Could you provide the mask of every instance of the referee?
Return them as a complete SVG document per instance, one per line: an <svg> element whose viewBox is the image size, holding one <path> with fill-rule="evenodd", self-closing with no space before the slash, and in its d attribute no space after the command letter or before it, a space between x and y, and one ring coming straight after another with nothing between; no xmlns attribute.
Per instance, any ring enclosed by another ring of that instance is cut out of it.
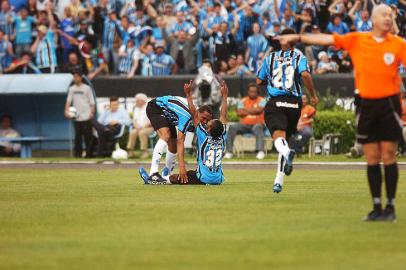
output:
<svg viewBox="0 0 406 270"><path fill-rule="evenodd" d="M324 46L334 45L348 51L354 64L356 88L360 90L361 103L357 118L357 140L362 144L367 162L367 172L369 185L373 201L373 210L362 220L367 221L395 221L395 195L399 176L396 160L396 153L398 142L401 137L401 123L400 119L401 109L399 96L401 79L398 71L400 64L406 65L406 42L391 34L393 26L393 16L390 6L381 4L374 7L371 17L373 25L372 31L367 33L351 33L344 35L332 34L286 35L277 37L282 44L294 41ZM381 198L382 174L380 164L381 160L384 165L384 172L387 200L386 208L382 211Z"/></svg>

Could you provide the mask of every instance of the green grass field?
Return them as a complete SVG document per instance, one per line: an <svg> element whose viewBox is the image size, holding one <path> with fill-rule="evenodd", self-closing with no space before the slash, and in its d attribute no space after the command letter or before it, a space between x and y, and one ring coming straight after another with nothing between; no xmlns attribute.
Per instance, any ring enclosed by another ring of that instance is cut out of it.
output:
<svg viewBox="0 0 406 270"><path fill-rule="evenodd" d="M70 170L4 169L0 170L0 269L296 269L406 269L406 193L405 172L402 172L397 201L398 222L394 223L363 223L359 220L371 207L364 171L332 171L298 170L287 180L283 193L276 195L272 193L273 171L225 171L227 182L221 186L150 186L142 185L135 170L119 169L82 169Z"/></svg>

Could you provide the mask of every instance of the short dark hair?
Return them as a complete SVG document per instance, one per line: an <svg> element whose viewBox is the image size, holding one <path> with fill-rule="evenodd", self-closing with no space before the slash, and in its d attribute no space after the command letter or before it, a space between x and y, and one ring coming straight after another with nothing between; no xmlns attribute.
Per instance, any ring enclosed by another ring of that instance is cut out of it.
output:
<svg viewBox="0 0 406 270"><path fill-rule="evenodd" d="M258 85L255 83L249 83L248 85L248 89L252 87L256 88L258 92L258 95L260 93L260 89Z"/></svg>
<svg viewBox="0 0 406 270"><path fill-rule="evenodd" d="M286 28L279 34L281 35L296 34L295 30L291 28Z"/></svg>
<svg viewBox="0 0 406 270"><path fill-rule="evenodd" d="M199 113L208 112L209 114L213 115L213 111L211 107L212 106L206 105L201 105L203 106L199 107L198 111Z"/></svg>
<svg viewBox="0 0 406 270"><path fill-rule="evenodd" d="M82 76L82 71L80 69L76 68L77 69L73 69L71 73L73 74L71 75L77 75Z"/></svg>
<svg viewBox="0 0 406 270"><path fill-rule="evenodd" d="M4 114L0 117L0 121L4 121L2 120L7 119L11 122L12 122L12 117L8 114Z"/></svg>
<svg viewBox="0 0 406 270"><path fill-rule="evenodd" d="M118 101L120 99L116 96L112 96L109 98L110 102Z"/></svg>
<svg viewBox="0 0 406 270"><path fill-rule="evenodd" d="M220 137L223 134L224 130L224 125L219 119L215 119L213 120L212 121L212 127L210 131L210 135L215 139Z"/></svg>

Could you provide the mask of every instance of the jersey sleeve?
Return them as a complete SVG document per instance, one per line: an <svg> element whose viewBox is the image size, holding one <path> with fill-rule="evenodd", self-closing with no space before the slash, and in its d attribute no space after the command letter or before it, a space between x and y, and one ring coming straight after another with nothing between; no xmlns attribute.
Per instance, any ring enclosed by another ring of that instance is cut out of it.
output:
<svg viewBox="0 0 406 270"><path fill-rule="evenodd" d="M267 78L269 74L269 66L268 61L269 57L267 57L263 62L263 63L257 73L257 78L263 81L267 81Z"/></svg>
<svg viewBox="0 0 406 270"><path fill-rule="evenodd" d="M354 33L344 34L346 35L333 34L334 42L335 46L339 48L344 49L348 51L350 51L352 46L357 38L358 37L358 33L356 32L352 32Z"/></svg>
<svg viewBox="0 0 406 270"><path fill-rule="evenodd" d="M306 72L310 72L310 70L307 59L304 55L301 55L299 61L298 65L298 69L299 73Z"/></svg>

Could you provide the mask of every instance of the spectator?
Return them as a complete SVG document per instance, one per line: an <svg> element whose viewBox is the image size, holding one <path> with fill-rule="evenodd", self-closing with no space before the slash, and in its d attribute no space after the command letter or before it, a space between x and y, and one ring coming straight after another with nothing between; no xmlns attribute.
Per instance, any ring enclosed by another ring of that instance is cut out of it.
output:
<svg viewBox="0 0 406 270"><path fill-rule="evenodd" d="M119 108L119 104L118 97L110 97L110 105L109 109L101 114L97 120L93 119L92 122L97 132L98 136L98 143L97 156L102 157L107 157L111 155L113 145L110 142L114 142L114 138L120 133L122 126L129 126L131 123L128 113L125 109Z"/></svg>
<svg viewBox="0 0 406 270"><path fill-rule="evenodd" d="M230 33L228 30L228 24L225 22L223 22L218 26L219 30L214 32L213 32L212 36L209 41L211 46L214 51L213 55L214 57L210 60L223 61L227 61L232 53L235 52L235 42L232 34L237 29L233 29Z"/></svg>
<svg viewBox="0 0 406 270"><path fill-rule="evenodd" d="M256 71L259 67L262 62L262 60L268 48L268 42L264 36L260 33L260 26L258 23L254 23L253 26L253 35L249 37L248 36L247 45L247 50L245 58L246 62L247 63L249 68L252 72L256 72Z"/></svg>
<svg viewBox="0 0 406 270"><path fill-rule="evenodd" d="M154 76L166 76L177 73L177 67L174 59L169 55L165 53L164 52L164 45L161 43L157 43L156 46L155 50L155 54L152 54L151 57L150 62L151 60L152 74Z"/></svg>
<svg viewBox="0 0 406 270"><path fill-rule="evenodd" d="M15 28L15 46L16 56L18 57L22 56L22 53L30 50L31 44L32 42L33 26L35 22L35 18L31 16L28 15L28 10L24 7L20 9L19 16L16 16L14 20Z"/></svg>
<svg viewBox="0 0 406 270"><path fill-rule="evenodd" d="M80 72L82 74L86 74L83 64L79 58L77 53L75 52L70 52L68 56L68 62L63 66L62 71L66 73Z"/></svg>
<svg viewBox="0 0 406 270"><path fill-rule="evenodd" d="M232 124L229 128L228 132L225 158L228 159L232 158L233 154L232 155L234 140L237 134L253 133L256 139L256 149L257 153L256 158L259 159L264 159L265 156L264 151L264 119L263 114L266 101L264 98L259 95L260 91L259 87L255 84L251 83L248 88L248 96L244 97L237 105L237 114L240 118L240 123L236 124Z"/></svg>
<svg viewBox="0 0 406 270"><path fill-rule="evenodd" d="M128 78L130 78L134 76L136 71L138 67L140 56L140 51L135 46L134 40L130 39L129 38L126 45L122 45L119 51L119 54L120 60L118 69L120 74L125 76Z"/></svg>
<svg viewBox="0 0 406 270"><path fill-rule="evenodd" d="M301 115L297 127L297 133L292 136L289 141L289 145L299 154L303 152L303 148L308 142L313 135L313 126L314 118L316 114L316 110L313 106L308 103L308 99L306 95L302 95L302 106Z"/></svg>
<svg viewBox="0 0 406 270"><path fill-rule="evenodd" d="M354 5L349 12L348 15L351 19L352 20L354 25L355 31L362 32L368 32L372 30L372 22L371 22L368 10L364 9L362 9L362 6L361 1L357 0ZM367 4L367 1L363 2Z"/></svg>
<svg viewBox="0 0 406 270"><path fill-rule="evenodd" d="M177 67L177 74L189 74L196 70L196 59L194 51L194 47L199 37L199 33L198 31L192 35L188 35L185 31L181 30L177 32L177 35L173 35L169 36L163 28L161 30L163 35L164 41L165 39L167 45L169 45L170 49L170 54L171 58L175 60Z"/></svg>
<svg viewBox="0 0 406 270"><path fill-rule="evenodd" d="M42 74L43 73L54 73L56 69L57 65L56 50L56 46L54 40L54 35L53 31L48 29L45 25L40 25L37 29L38 34L37 38L31 48L31 52L36 55L36 63Z"/></svg>
<svg viewBox="0 0 406 270"><path fill-rule="evenodd" d="M230 57L229 64L230 68L228 72L226 73L229 75L236 75L240 76L245 75L253 75L253 74L250 70L245 64L244 61L244 56L241 54L240 54L236 57L234 56Z"/></svg>
<svg viewBox="0 0 406 270"><path fill-rule="evenodd" d="M73 78L74 84L69 88L66 102L65 107L65 117L74 121L75 139L74 156L78 158L82 157L82 149L83 137L85 142L86 150L86 157L89 158L93 156L92 141L93 141L92 128L92 123L91 119L94 117L95 109L95 99L92 91L90 87L82 82L82 74L78 71L73 71ZM73 118L69 113L69 109L72 105L76 110L76 114Z"/></svg>
<svg viewBox="0 0 406 270"><path fill-rule="evenodd" d="M8 0L4 0L1 2L0 11L0 31L2 31L11 41L13 34L13 19L15 16L15 14L12 9L10 5Z"/></svg>
<svg viewBox="0 0 406 270"><path fill-rule="evenodd" d="M348 25L344 22L342 20L340 16L336 14L337 15L333 15L331 21L328 25L327 28L327 32L330 33L334 33L339 34L341 35L349 32L349 30Z"/></svg>
<svg viewBox="0 0 406 270"><path fill-rule="evenodd" d="M72 11L70 7L65 7L64 11L64 15L65 17L60 24L60 28L65 34L73 37L74 36L76 31L75 27L75 23L72 16ZM68 57L69 53L73 50L73 46L66 37L62 36L61 39L61 43L63 51L63 57L62 55L63 61L64 63L68 61Z"/></svg>
<svg viewBox="0 0 406 270"><path fill-rule="evenodd" d="M12 128L12 121L11 116L7 115L3 115L1 118L0 125L1 123L0 130L0 137L12 138L19 137L21 137L20 136L19 132ZM16 156L20 151L21 145L19 144L4 141L0 141L0 156Z"/></svg>
<svg viewBox="0 0 406 270"><path fill-rule="evenodd" d="M146 108L148 100L147 95L140 93L135 96L135 106L133 112L133 128L130 132L129 137L127 148L129 157L133 157L134 153L133 151L136 143L137 137L139 137L141 154L140 158L145 159L149 157L148 148L148 141L149 137L154 131L148 118L146 112Z"/></svg>
<svg viewBox="0 0 406 270"><path fill-rule="evenodd" d="M317 74L336 73L338 72L338 68L339 68L337 64L329 58L326 52L323 51L318 54L319 62L317 66L316 72Z"/></svg>
<svg viewBox="0 0 406 270"><path fill-rule="evenodd" d="M28 52L24 52L21 54L21 58L17 59L16 59L11 63L9 67L5 69L5 73L24 74L41 74L41 72L37 66L32 62L32 55Z"/></svg>
<svg viewBox="0 0 406 270"><path fill-rule="evenodd" d="M341 54L341 57L339 57L338 62L339 68L339 72L342 73L347 73L352 72L353 68L352 61L347 51L343 50Z"/></svg>
<svg viewBox="0 0 406 270"><path fill-rule="evenodd" d="M305 55L308 60L309 64L310 65L312 70L316 70L317 66L317 62L318 54L325 49L323 46L315 45L309 45L305 47ZM313 24L311 33L314 34L320 34L321 32L319 26Z"/></svg>
<svg viewBox="0 0 406 270"><path fill-rule="evenodd" d="M4 34L3 30L0 30L0 73L3 73L9 66L12 60L13 51L12 48L12 44L8 40Z"/></svg>
<svg viewBox="0 0 406 270"><path fill-rule="evenodd" d="M218 69L217 74L219 74L221 76L227 75L228 69L229 71L229 67L227 63L228 62L222 61L218 61L217 64L217 71Z"/></svg>
<svg viewBox="0 0 406 270"><path fill-rule="evenodd" d="M176 22L173 26L170 31L170 35L173 37L177 37L179 31L183 31L187 33L193 28L193 25L185 20L185 16L183 11L178 11L176 14Z"/></svg>
<svg viewBox="0 0 406 270"><path fill-rule="evenodd" d="M119 36L120 30L120 23L116 15L115 11L111 9L108 12L108 16L104 21L102 41L103 49L103 54L106 58L108 64L108 68L110 72L115 74L119 73L116 71L118 60L117 46L116 40Z"/></svg>

